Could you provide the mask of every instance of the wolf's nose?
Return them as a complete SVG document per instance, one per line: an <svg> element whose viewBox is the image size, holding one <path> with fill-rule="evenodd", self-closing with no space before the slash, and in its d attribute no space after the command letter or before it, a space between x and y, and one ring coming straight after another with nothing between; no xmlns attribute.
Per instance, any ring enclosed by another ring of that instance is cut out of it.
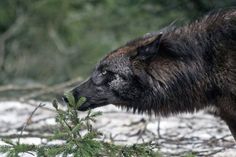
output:
<svg viewBox="0 0 236 157"><path fill-rule="evenodd" d="M66 96L62 96L63 103L64 102L68 104L69 102L67 97Z"/></svg>

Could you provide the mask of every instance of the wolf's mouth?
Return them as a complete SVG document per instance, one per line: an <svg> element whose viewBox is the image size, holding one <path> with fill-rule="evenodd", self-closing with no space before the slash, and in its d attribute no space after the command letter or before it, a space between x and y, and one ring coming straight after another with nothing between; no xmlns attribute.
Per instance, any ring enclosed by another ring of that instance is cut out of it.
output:
<svg viewBox="0 0 236 157"><path fill-rule="evenodd" d="M79 106L78 110L81 111L86 111L90 109L93 109L97 107L105 106L107 104L105 103L93 104L88 102L87 100L86 102L85 102Z"/></svg>
<svg viewBox="0 0 236 157"><path fill-rule="evenodd" d="M81 104L80 105L77 109L80 111L86 111L90 109L94 109L94 108L103 106L107 105L106 100L107 99L101 99L96 101L96 103L94 103L90 101L89 100L88 98L86 101ZM62 99L63 103L68 105L69 104L69 100L66 98L68 97L62 96ZM78 102L78 98L76 96L75 98L75 102Z"/></svg>

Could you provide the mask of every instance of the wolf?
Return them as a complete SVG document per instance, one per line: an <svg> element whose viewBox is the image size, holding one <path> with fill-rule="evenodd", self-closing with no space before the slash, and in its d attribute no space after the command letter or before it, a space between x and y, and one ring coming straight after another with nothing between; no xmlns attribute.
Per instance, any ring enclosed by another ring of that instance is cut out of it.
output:
<svg viewBox="0 0 236 157"><path fill-rule="evenodd" d="M82 96L88 99L80 106L78 110L83 111L106 105L111 104L139 113L144 113L165 116L182 113L192 113L197 111L211 108L215 115L221 117L227 124L235 140L236 140L236 8L221 10L212 12L201 18L189 24L179 27L170 27L158 32L150 33L129 42L105 56L97 65L91 76L84 82L72 90L74 97L78 99Z"/></svg>

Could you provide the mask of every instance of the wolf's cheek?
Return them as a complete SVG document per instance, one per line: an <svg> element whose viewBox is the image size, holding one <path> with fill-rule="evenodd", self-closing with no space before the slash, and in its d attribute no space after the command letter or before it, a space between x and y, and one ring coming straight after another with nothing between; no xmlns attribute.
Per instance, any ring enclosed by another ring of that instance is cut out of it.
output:
<svg viewBox="0 0 236 157"><path fill-rule="evenodd" d="M111 90L115 90L116 91L121 90L127 87L128 83L121 77L117 74L116 74L114 79L110 82L108 83L109 87Z"/></svg>

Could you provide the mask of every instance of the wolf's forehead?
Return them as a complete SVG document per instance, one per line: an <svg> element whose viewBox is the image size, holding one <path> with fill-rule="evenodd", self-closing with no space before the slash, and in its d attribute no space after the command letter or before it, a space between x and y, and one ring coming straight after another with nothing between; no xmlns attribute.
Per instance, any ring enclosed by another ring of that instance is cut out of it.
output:
<svg viewBox="0 0 236 157"><path fill-rule="evenodd" d="M122 57L136 50L137 47L133 46L125 46L120 48L119 48L113 51L109 54L107 54L109 55L105 58L110 59L118 57Z"/></svg>
<svg viewBox="0 0 236 157"><path fill-rule="evenodd" d="M156 38L156 34L147 34L141 37L131 41L124 45L124 46L117 49L113 51L109 54L108 54L106 58L110 59L114 57L118 57L126 55L128 55L128 54L133 52L136 51L137 48L141 46L146 45L150 43Z"/></svg>
<svg viewBox="0 0 236 157"><path fill-rule="evenodd" d="M123 67L124 67L128 64L129 60L128 57L116 56L118 57L108 58L107 58L102 61L101 61L100 65L103 65L111 68L120 69Z"/></svg>
<svg viewBox="0 0 236 157"><path fill-rule="evenodd" d="M130 73L131 72L129 66L130 62L128 57L124 57L120 56L121 57L107 58L101 61L99 66L101 67L105 67L108 70L113 71L113 72L122 74L126 75Z"/></svg>

